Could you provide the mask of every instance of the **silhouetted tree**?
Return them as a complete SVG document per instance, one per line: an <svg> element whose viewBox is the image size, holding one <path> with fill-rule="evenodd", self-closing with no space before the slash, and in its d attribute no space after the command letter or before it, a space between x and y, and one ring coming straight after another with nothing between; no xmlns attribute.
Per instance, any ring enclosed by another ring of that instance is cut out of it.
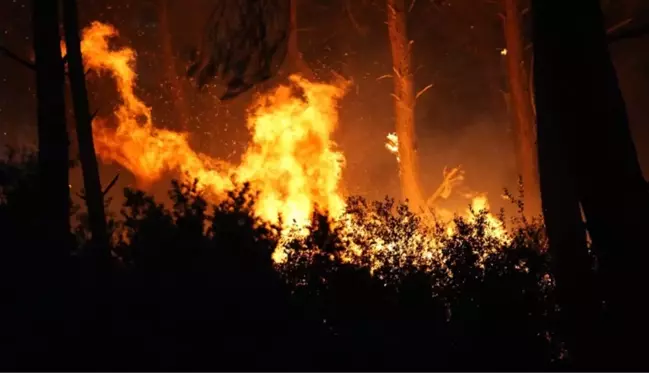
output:
<svg viewBox="0 0 649 373"><path fill-rule="evenodd" d="M67 253L71 244L69 214L70 206L68 136L66 125L64 86L64 62L61 54L59 24L59 1L45 1L33 0L32 7L33 45L35 58L36 76L36 90L38 121L39 172L41 192L39 196L42 205L37 213L42 214L41 233L48 247L42 247L44 256L42 260L47 261L47 257L63 255Z"/></svg>
<svg viewBox="0 0 649 373"><path fill-rule="evenodd" d="M539 157L544 214L551 246L556 262L557 289L567 324L574 328L572 350L581 363L596 363L596 358L606 356L616 366L637 367L643 356L631 335L646 333L646 313L637 296L647 285L638 263L646 262L649 243L645 233L649 226L648 216L649 198L645 181L642 176L630 132L624 103L609 54L602 14L598 0L585 0L567 3L555 0L537 0L532 3L535 62L534 66L538 132ZM591 265L584 241L580 205L583 211L594 249L598 256L598 269L607 311L613 323L605 336L607 352L598 354L584 349L590 341L594 347L592 322L599 303L590 297L592 286L588 279Z"/></svg>
<svg viewBox="0 0 649 373"><path fill-rule="evenodd" d="M63 0L64 31L66 44L68 70L76 123L76 128L80 159L83 173L85 200L88 212L88 219L92 239L94 255L99 259L105 262L110 258L108 237L104 207L104 194L102 189L93 139L92 128L93 115L90 111L85 78L86 72L83 63L79 33L77 0Z"/></svg>

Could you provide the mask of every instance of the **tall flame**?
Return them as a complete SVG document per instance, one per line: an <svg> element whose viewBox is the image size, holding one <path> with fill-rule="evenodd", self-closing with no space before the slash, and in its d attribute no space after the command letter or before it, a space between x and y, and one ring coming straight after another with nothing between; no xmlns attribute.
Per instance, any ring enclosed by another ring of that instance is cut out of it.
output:
<svg viewBox="0 0 649 373"><path fill-rule="evenodd" d="M330 138L338 123L336 101L345 94L344 87L313 83L297 76L291 76L290 81L303 91L304 99L296 97L292 87L280 86L274 93L262 97L253 108L248 118L248 127L252 133L252 142L236 172L238 178L249 182L261 191L257 204L261 216L275 223L280 215L289 222L304 226L310 221L314 206L318 206L333 216L339 216L344 211L344 201L339 189L344 161L343 153L335 150L335 144Z"/></svg>
<svg viewBox="0 0 649 373"><path fill-rule="evenodd" d="M194 151L189 147L188 134L155 128L152 122L151 109L138 98L134 92L136 76L134 68L136 53L130 48L110 49L108 40L119 35L113 26L94 21L83 33L81 48L86 66L100 74L109 73L115 80L122 101L115 111L115 127L110 127L107 120L98 119L93 126L97 153L106 161L117 162L132 172L140 181L148 183L156 181L166 172L177 172L188 181L198 179L200 186L218 196L233 188L235 182L250 182L259 193L255 213L266 221L278 224L280 217L289 224L308 225L315 206L335 216L343 213L344 203L339 187L344 159L343 154L335 150L335 144L330 138L337 125L337 101L345 92L344 83L339 86L313 83L297 76L290 77L292 86L281 86L271 93L258 99L248 115L248 126L253 140L244 155L240 165L234 166ZM302 90L303 98L297 95L295 90Z"/></svg>

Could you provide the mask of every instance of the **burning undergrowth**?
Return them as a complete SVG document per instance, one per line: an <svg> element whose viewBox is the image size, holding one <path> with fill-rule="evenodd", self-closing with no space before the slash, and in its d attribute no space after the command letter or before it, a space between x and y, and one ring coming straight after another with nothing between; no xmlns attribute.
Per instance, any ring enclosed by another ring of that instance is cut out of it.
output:
<svg viewBox="0 0 649 373"><path fill-rule="evenodd" d="M159 236L164 241L178 241L178 250L196 245L197 239L209 246L208 242L228 242L245 252L245 248L256 247L255 252L247 254L265 262L272 260L274 268L296 286L300 284L302 275L312 267L325 264L333 270L343 265L365 270L387 284L398 282L414 273L428 274L436 278L436 287L452 284L459 268L475 267L475 275L481 277L493 264L513 255L543 255L547 245L541 224L527 222L524 217L511 219L513 235L507 241L490 234L489 215L486 210L472 212L470 219L458 215L451 223L439 221L431 225L410 211L406 204L397 204L391 199L370 202L360 197L347 198L344 217L354 229L349 228L316 209L309 218L308 229L298 225L289 228L280 220L275 224L257 216L255 204L259 194L247 183L230 192L218 203L210 207L197 183L189 184L174 182L170 195L174 207L167 208L142 191L127 189L122 214L123 219L113 220L113 245L120 259L129 264L141 244L139 236ZM521 259L511 270L528 272L526 259ZM172 232L181 230L192 231L192 237L178 239ZM82 241L87 241L87 234L80 230ZM283 260L275 258L280 247ZM166 233L152 234L147 228ZM158 247L148 242L144 247ZM164 239L165 234L175 236Z"/></svg>
<svg viewBox="0 0 649 373"><path fill-rule="evenodd" d="M249 110L247 123L250 134L250 142L239 164L231 164L193 150L188 141L190 134L158 128L153 124L151 109L136 94L135 51L126 47L114 49L108 42L119 35L115 27L94 21L83 33L81 49L86 66L100 76L107 75L114 79L121 100L112 117L96 119L93 125L97 153L104 162L115 162L129 170L144 185L156 182L166 173L181 176L181 183L190 184L196 180L195 187L206 201L218 204L231 198L233 193L251 202L248 208L259 224L272 226L278 233L273 259L278 264L294 261L296 256L311 255L313 234L336 238L320 248L334 246L337 257L342 261L366 266L374 272L382 269L415 266L419 268L443 268L444 247L469 223L479 223L482 228L472 233L485 239L480 259L481 263L512 240L501 221L489 213L487 199L483 196L474 197L470 209L455 216L448 213L436 220L412 214L407 207L388 200L373 204L359 198L346 198L342 192L341 183L345 157L332 138L338 124L338 101L344 96L348 83L341 81L331 84L312 82L298 76L292 76L289 83L258 97ZM448 196L454 184L463 180L453 168L445 177L445 182L440 189L440 195ZM237 194L237 190L245 190L245 194Z"/></svg>

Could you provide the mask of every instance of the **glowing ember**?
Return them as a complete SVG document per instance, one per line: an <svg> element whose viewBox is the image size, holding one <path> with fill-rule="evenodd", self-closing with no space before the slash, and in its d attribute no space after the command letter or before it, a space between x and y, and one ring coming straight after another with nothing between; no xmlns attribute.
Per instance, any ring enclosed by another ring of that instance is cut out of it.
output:
<svg viewBox="0 0 649 373"><path fill-rule="evenodd" d="M397 162L401 161L400 160L398 148L398 137L396 133L390 133L386 136L387 140L385 146L388 151L396 156Z"/></svg>
<svg viewBox="0 0 649 373"><path fill-rule="evenodd" d="M425 263L434 262L439 256L439 245L431 232L391 232L387 241L379 236L391 228L381 224L375 216L369 215L361 221L345 213L346 207L340 186L344 157L330 138L338 123L337 102L346 92L346 83L334 85L311 82L298 76L290 76L290 85L282 86L258 99L248 112L247 125L251 135L251 141L239 165L233 165L193 151L188 142L188 134L156 128L152 122L151 109L135 95L136 74L134 69L136 54L131 48L111 49L107 41L119 34L114 27L94 21L83 33L81 49L86 66L98 74L109 73L114 79L122 101L115 110L113 121L99 118L92 124L97 153L105 162L116 162L127 168L143 183L153 183L166 173L180 174L184 181L191 182L197 179L200 187L214 200L222 198L239 183L248 182L258 194L254 213L263 220L275 224L283 223L282 242L307 234L313 211L327 212L335 224L342 228L344 234L370 244L361 247L352 241L348 243L347 259L375 262L380 252L395 250L418 258ZM489 234L504 240L508 236L495 216L487 215ZM386 148L398 157L398 139L396 134L388 134ZM473 210L479 210L488 207L486 198L478 197L473 200ZM286 259L286 252L281 242L273 258L278 262Z"/></svg>

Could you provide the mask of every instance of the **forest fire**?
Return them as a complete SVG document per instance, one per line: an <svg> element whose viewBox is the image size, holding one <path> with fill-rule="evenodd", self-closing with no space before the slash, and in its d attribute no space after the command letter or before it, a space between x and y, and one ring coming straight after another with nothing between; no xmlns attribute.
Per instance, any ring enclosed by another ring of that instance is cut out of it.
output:
<svg viewBox="0 0 649 373"><path fill-rule="evenodd" d="M0 161L0 246L2 250L0 334L5 341L0 356L2 371L126 370L373 371L585 370L606 367L636 370L649 365L637 336L649 334L648 306L644 305L649 222L648 167L648 75L642 68L649 58L649 16L648 0L590 1L494 0L480 6L473 0L414 1L286 0L168 1L93 0L23 1L0 1L0 16L5 16L0 51L0 142L6 150Z"/></svg>
<svg viewBox="0 0 649 373"><path fill-rule="evenodd" d="M297 226L298 236L306 234L314 211L326 213L346 232L357 237L367 233L365 227L345 213L347 207L340 187L345 157L330 137L338 125L337 102L345 94L346 83L334 85L311 82L298 76L290 77L291 85L284 85L260 97L249 110L247 124L252 138L239 165L233 165L197 152L190 147L187 134L156 128L152 122L151 109L134 92L136 75L135 66L136 52L129 48L110 49L108 40L119 35L115 27L95 21L83 31L82 52L87 67L99 74L108 73L114 78L122 101L114 112L114 124L103 118L97 118L93 125L97 152L104 161L118 163L129 170L143 183L153 183L166 173L178 173L187 183L198 179L199 187L215 201L242 183L250 183L257 195L254 213L263 220L275 224L282 222L283 236L293 235ZM405 246L425 260L433 260L438 246L434 238L422 231L415 234L393 235L398 242L374 242L371 251L381 251L396 246ZM488 215L490 234L501 239L507 239L507 235L495 217ZM473 200L473 208L479 210L487 207L487 198L481 197ZM397 147L396 135L390 134L386 146L391 151ZM273 258L280 262L286 257L281 246ZM352 257L365 251L351 245Z"/></svg>

